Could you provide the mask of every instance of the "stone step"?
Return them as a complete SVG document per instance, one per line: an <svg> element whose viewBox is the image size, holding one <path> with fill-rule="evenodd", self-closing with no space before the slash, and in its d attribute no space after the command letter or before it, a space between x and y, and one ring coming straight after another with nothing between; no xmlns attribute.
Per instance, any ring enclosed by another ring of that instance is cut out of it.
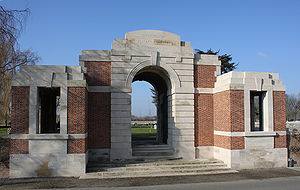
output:
<svg viewBox="0 0 300 190"><path fill-rule="evenodd" d="M117 178L140 177L148 177L171 176L196 175L212 174L225 173L233 173L238 171L229 169L222 161L216 160L212 160L200 159L188 161L184 160L166 160L152 161L141 163L137 161L132 159L127 161L123 163L104 163L90 162L87 169L88 173L80 177L83 178Z"/></svg>
<svg viewBox="0 0 300 190"><path fill-rule="evenodd" d="M159 155L161 156L134 156L131 158L138 162L149 162L162 161L166 161L179 160L183 158L181 157L175 157L172 155L167 155L163 156Z"/></svg>
<svg viewBox="0 0 300 190"><path fill-rule="evenodd" d="M137 145L133 145L132 154L135 158L136 156L140 157L140 159L149 159L149 156L154 157L161 157L170 156L174 154L173 148L166 144L161 144L157 145L153 144L141 144ZM143 157L145 157L146 158L141 158Z"/></svg>
<svg viewBox="0 0 300 190"><path fill-rule="evenodd" d="M197 165L201 164L205 165L214 164L223 164L223 162L219 160L213 159L209 160L205 159L189 160L191 161L181 160L181 158L180 157L176 158L174 157L170 157L170 160L167 159L163 160L155 160L147 162L140 162L135 159L134 158L124 163L114 163L90 162L89 161L88 166L93 167L122 167L141 166L152 166L171 165L193 165L191 164Z"/></svg>
<svg viewBox="0 0 300 190"><path fill-rule="evenodd" d="M152 175L159 175L162 173L199 173L207 171L222 170L228 170L228 168L226 167L220 168L222 167L211 167L207 168L193 168L173 169L167 168L163 169L159 169L150 171L146 170L140 170L134 171L136 170L128 171L111 171L99 172L104 176L116 176L129 175L133 175L133 176L137 175L141 175L147 173L151 174Z"/></svg>
<svg viewBox="0 0 300 190"><path fill-rule="evenodd" d="M147 144L142 144L140 145L133 145L132 149L133 147L133 149L140 148L171 148L169 145L165 144L152 145L151 143L151 145Z"/></svg>
<svg viewBox="0 0 300 190"><path fill-rule="evenodd" d="M168 147L135 147L131 150L135 151L146 150L150 150L148 151L153 150L174 150L172 148Z"/></svg>
<svg viewBox="0 0 300 190"><path fill-rule="evenodd" d="M157 164L161 162L164 162L178 160L182 159L183 158L179 157L166 156L162 158L163 157L152 157L148 158L136 156L135 157L131 157L133 158L129 160L126 160L126 162L115 162L105 161L107 162L91 161L89 162L87 167L107 167L105 166L112 167L121 167L134 166L147 164L152 165L153 163Z"/></svg>
<svg viewBox="0 0 300 190"><path fill-rule="evenodd" d="M218 174L232 173L236 173L239 171L229 169L227 168L222 169L218 168L219 169L212 169L212 168L208 170L186 171L182 172L174 172L173 170L168 172L164 171L164 172L161 171L153 173L151 172L142 172L130 173L126 172L122 173L106 173L102 172L88 173L81 176L80 175L80 179L84 179L101 178L123 178L142 177L153 177L172 176L184 176L199 175Z"/></svg>
<svg viewBox="0 0 300 190"><path fill-rule="evenodd" d="M124 167L112 166L100 167L96 167L88 168L87 172L130 172L134 171L134 172L138 171L155 172L159 170L161 171L168 170L174 170L193 169L193 170L200 169L205 169L214 168L214 169L218 168L222 169L227 168L225 164L219 163L215 163L213 164L198 164L172 165L146 165L130 166Z"/></svg>
<svg viewBox="0 0 300 190"><path fill-rule="evenodd" d="M132 155L135 156L146 156L144 157L151 156L169 156L173 155L173 150L167 149L152 149L150 150L133 150Z"/></svg>

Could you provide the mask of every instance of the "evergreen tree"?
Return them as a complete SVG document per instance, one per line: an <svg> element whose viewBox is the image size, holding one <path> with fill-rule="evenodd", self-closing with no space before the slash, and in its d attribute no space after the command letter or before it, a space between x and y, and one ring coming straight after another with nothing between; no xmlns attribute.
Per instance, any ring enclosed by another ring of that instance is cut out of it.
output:
<svg viewBox="0 0 300 190"><path fill-rule="evenodd" d="M216 51L211 50L213 49L208 49L207 51L203 51L198 49L196 49L196 54L205 54L214 55L218 55L218 57L221 62L221 72L222 74L225 73L232 71L236 69L238 65L238 63L236 63L232 62L232 55L227 54L219 55L220 50Z"/></svg>

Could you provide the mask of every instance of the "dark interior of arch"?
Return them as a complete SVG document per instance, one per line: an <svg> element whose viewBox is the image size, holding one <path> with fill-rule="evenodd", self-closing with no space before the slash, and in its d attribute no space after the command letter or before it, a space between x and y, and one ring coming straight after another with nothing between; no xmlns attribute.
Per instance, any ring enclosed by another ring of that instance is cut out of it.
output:
<svg viewBox="0 0 300 190"><path fill-rule="evenodd" d="M136 74L136 75L133 80L133 82L138 81L144 81L148 82L154 87L158 94L157 121L157 141L158 143L167 144L168 134L168 99L167 95L168 90L168 86L164 78L161 77L161 73L157 72L150 71L147 69L145 69Z"/></svg>

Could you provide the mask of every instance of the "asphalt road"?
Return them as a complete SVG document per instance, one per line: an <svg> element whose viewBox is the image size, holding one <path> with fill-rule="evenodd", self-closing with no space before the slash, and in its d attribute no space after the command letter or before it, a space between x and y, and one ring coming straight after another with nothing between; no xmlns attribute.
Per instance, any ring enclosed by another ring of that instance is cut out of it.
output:
<svg viewBox="0 0 300 190"><path fill-rule="evenodd" d="M146 190L159 189L163 190L170 189L174 190L183 189L187 190L200 189L210 190L211 189L217 190L236 189L243 189L247 190L254 189L258 190L262 189L266 190L270 189L275 190L286 190L295 189L300 190L300 168L296 169L282 168L276 168L272 169L263 169L241 170L237 173L188 176L160 177L134 178L108 179L89 179L67 178L36 178L14 179L0 179L0 190L15 189L13 190L36 189L64 189L62 190L71 189L105 189L109 190L116 189L124 190L125 189L142 189Z"/></svg>
<svg viewBox="0 0 300 190"><path fill-rule="evenodd" d="M275 178L270 179L256 180L233 181L231 182L221 182L199 183L181 184L161 185L149 186L127 187L122 187L100 188L92 188L92 190L110 190L114 189L115 190L127 190L131 189L136 190L158 190L156 189L163 190L197 190L201 189L206 190L231 190L235 189L240 190L293 190L300 190L300 176L297 177ZM78 188L78 190L84 190L82 188ZM83 188L86 189L91 190L91 188Z"/></svg>

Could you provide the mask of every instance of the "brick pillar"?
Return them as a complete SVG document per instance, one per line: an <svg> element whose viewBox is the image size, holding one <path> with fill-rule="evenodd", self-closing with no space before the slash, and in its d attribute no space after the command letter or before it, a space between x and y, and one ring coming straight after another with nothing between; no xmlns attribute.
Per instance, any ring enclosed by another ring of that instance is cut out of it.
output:
<svg viewBox="0 0 300 190"><path fill-rule="evenodd" d="M88 114L88 96L87 91L85 87L69 87L68 90L68 134L86 134L87 132L87 128L88 122L87 118ZM68 139L68 152L69 154L78 153L86 153L87 149L87 139L85 138L76 138L74 139Z"/></svg>
<svg viewBox="0 0 300 190"><path fill-rule="evenodd" d="M26 86L12 86L11 92L12 94L12 100L11 121L11 134L28 134L29 132L29 101L30 87Z"/></svg>
<svg viewBox="0 0 300 190"><path fill-rule="evenodd" d="M286 96L284 91L273 91L273 114L274 120L273 118L274 124L274 131L279 132L285 132L286 130ZM287 148L286 135L280 135L275 137L274 138L274 148Z"/></svg>
<svg viewBox="0 0 300 190"><path fill-rule="evenodd" d="M109 62L90 61L89 61L86 61L85 64L86 69L87 67L87 72L86 76L88 85L91 86L110 86L111 84L111 63Z"/></svg>
<svg viewBox="0 0 300 190"><path fill-rule="evenodd" d="M89 112L88 121L88 135L89 133L88 142L88 148L98 149L99 148L110 148L111 140L111 94L108 92L89 92L88 95L89 99L88 114Z"/></svg>
<svg viewBox="0 0 300 190"><path fill-rule="evenodd" d="M214 84L216 81L216 73L215 75L216 70L216 66L214 65L194 65L194 87L197 88L214 88Z"/></svg>
<svg viewBox="0 0 300 190"><path fill-rule="evenodd" d="M213 94L195 94L195 118L194 116L195 122L195 146L213 146L214 144L214 140L213 113Z"/></svg>
<svg viewBox="0 0 300 190"><path fill-rule="evenodd" d="M110 148L111 144L111 94L109 90L103 90L104 89L109 89L111 85L111 62L93 61L86 61L85 66L87 69L87 82L90 87L95 87L95 90L90 91L88 94L89 103L88 106L88 135L89 133L88 142L88 148L95 149ZM97 88L102 90L97 90Z"/></svg>
<svg viewBox="0 0 300 190"><path fill-rule="evenodd" d="M194 99L194 108L195 114L194 119L194 123L195 147L200 146L213 146L213 136L214 132L213 119L213 96L212 92L210 93L196 93ZM194 87L200 89L210 89L214 88L214 84L216 80L216 65L194 65Z"/></svg>
<svg viewBox="0 0 300 190"><path fill-rule="evenodd" d="M12 94L12 100L11 121L11 134L28 134L29 132L29 103L30 87L26 86L12 86L11 92ZM11 139L10 142L10 154L28 154L29 152L29 146L28 139Z"/></svg>

